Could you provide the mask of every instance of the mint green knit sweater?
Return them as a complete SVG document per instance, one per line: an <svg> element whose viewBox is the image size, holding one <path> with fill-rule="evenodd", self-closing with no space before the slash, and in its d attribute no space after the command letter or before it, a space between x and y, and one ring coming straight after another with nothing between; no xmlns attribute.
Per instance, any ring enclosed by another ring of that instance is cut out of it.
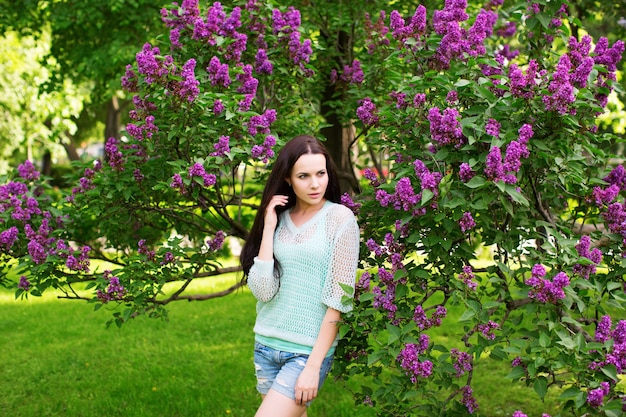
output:
<svg viewBox="0 0 626 417"><path fill-rule="evenodd" d="M346 294L339 284L346 284L354 289L359 250L359 230L354 214L345 206L327 201L323 207L310 219L298 228L293 224L288 211L281 213L279 223L275 231L273 245L275 259L279 262L281 275L277 278L274 273L274 261L262 261L256 257L248 275L248 286L257 300L257 317L254 329L258 339L274 348L282 350L291 346L294 353L310 353L315 342L328 306L345 313L352 309L352 303L341 301Z"/></svg>

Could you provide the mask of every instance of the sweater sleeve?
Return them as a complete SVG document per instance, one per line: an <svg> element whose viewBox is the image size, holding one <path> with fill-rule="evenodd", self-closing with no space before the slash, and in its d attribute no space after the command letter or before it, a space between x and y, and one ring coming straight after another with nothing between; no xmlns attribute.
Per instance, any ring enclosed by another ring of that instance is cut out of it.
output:
<svg viewBox="0 0 626 417"><path fill-rule="evenodd" d="M345 313L352 310L352 301L343 302L343 296L353 296L356 279L356 272L358 264L359 248L359 229L356 220L350 211L349 215L337 231L334 248L327 277L324 286L322 293L322 303L329 307ZM352 293L347 293L340 284L353 288Z"/></svg>
<svg viewBox="0 0 626 417"><path fill-rule="evenodd" d="M258 301L264 302L268 302L275 296L278 291L279 285L279 280L274 273L274 260L269 261L261 260L255 257L254 262L249 271L247 283L252 293Z"/></svg>

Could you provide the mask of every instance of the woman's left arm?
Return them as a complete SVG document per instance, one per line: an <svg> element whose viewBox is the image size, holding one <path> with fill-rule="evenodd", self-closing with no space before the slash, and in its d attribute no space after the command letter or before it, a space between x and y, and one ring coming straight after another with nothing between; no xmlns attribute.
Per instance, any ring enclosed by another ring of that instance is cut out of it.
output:
<svg viewBox="0 0 626 417"><path fill-rule="evenodd" d="M303 404L313 399L317 396L321 366L329 350L333 344L338 332L338 324L341 320L341 314L339 311L329 307L326 311L322 324L312 351L303 370L297 380L295 388L296 404Z"/></svg>

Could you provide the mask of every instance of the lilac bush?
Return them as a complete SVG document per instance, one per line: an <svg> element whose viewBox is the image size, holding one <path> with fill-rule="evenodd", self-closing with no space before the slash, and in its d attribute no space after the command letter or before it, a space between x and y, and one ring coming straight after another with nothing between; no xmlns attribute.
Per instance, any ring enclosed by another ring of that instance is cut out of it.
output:
<svg viewBox="0 0 626 417"><path fill-rule="evenodd" d="M624 43L571 37L567 2L530 2L513 6L494 0L472 13L464 0L450 0L436 11L419 6L413 14L393 10L366 17L364 53L358 57L363 79L358 83L350 83L351 67L335 74L334 81L348 83L358 136L370 155L379 156L364 168L363 193L355 198L365 238L362 254L364 277L357 287L357 306L342 328L337 375L359 374L366 380L355 396L383 416L480 414L480 403L471 384L475 365L484 360L506 360L513 365L506 377L530 386L542 400L548 394L561 400L568 416L599 412L620 416L626 400L618 383L624 374L622 328L610 322L626 305L623 256L626 252L626 206L624 202L624 167L610 149L617 137L598 130L597 117L604 112L624 50ZM437 326L446 326L449 319L443 314L434 324L434 312L453 308L461 311L462 332L449 346L431 341L426 348L418 343ZM426 376L423 363L434 364ZM385 177L374 174L387 170Z"/></svg>

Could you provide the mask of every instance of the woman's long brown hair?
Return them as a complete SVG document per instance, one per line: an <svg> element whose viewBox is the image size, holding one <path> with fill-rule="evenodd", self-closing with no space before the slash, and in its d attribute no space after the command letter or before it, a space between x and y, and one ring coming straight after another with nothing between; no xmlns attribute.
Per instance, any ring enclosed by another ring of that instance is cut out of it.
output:
<svg viewBox="0 0 626 417"><path fill-rule="evenodd" d="M265 211L273 195L285 195L289 197L286 205L276 207L277 215L294 206L296 201L295 193L286 181L296 161L304 154L324 154L326 161L326 168L328 176L328 185L324 197L328 200L336 203L340 203L341 195L339 182L335 166L325 146L314 137L306 135L299 135L287 142L280 151L269 176L262 195L261 203L256 214L255 219L240 255L240 264L244 270L244 282L254 261L254 258L258 255L264 226ZM274 267L279 271L277 263Z"/></svg>

